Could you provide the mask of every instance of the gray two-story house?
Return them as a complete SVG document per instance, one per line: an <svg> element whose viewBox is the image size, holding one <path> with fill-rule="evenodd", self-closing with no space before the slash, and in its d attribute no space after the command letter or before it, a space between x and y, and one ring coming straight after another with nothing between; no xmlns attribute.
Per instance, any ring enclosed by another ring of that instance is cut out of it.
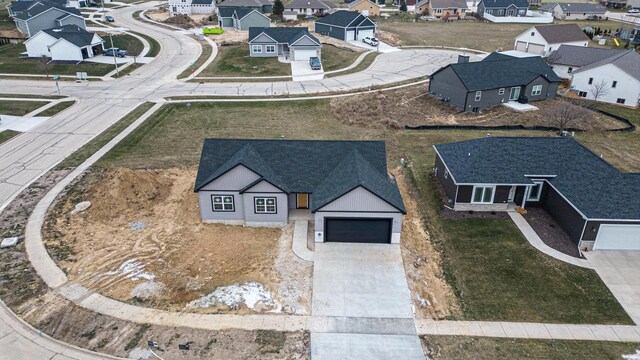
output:
<svg viewBox="0 0 640 360"><path fill-rule="evenodd" d="M462 111L469 112L479 112L485 109L511 101L526 101L531 102L554 98L561 80L549 65L547 65L541 57L518 58L497 53L492 53L480 62L464 62L448 65L438 70L431 75L428 90L430 94L451 104Z"/></svg>
<svg viewBox="0 0 640 360"><path fill-rule="evenodd" d="M289 220L314 220L314 239L320 242L399 243L405 207L394 177L387 172L385 143L380 141L263 140L235 139L205 139L195 185L199 200L200 215L203 222L237 225L277 227L286 225Z"/></svg>
<svg viewBox="0 0 640 360"><path fill-rule="evenodd" d="M27 5L17 2L13 3L9 11L16 24L17 29L28 37L32 36L42 30L60 27L67 25L74 25L86 30L85 20L78 10L73 8L69 8L59 3L45 0L29 1Z"/></svg>
<svg viewBox="0 0 640 360"><path fill-rule="evenodd" d="M305 61L312 57L321 57L321 52L322 44L315 36L311 35L306 27L281 27L259 28L251 27L249 30L249 49L251 57L277 57L281 56L287 58L292 61Z"/></svg>
<svg viewBox="0 0 640 360"><path fill-rule="evenodd" d="M491 15L498 17L523 17L527 15L527 11L529 7L529 2L526 0L481 0L477 7L477 14L482 17L485 13Z"/></svg>
<svg viewBox="0 0 640 360"><path fill-rule="evenodd" d="M219 8L249 8L257 10L262 13L272 13L273 9L273 0L225 0L216 6Z"/></svg>

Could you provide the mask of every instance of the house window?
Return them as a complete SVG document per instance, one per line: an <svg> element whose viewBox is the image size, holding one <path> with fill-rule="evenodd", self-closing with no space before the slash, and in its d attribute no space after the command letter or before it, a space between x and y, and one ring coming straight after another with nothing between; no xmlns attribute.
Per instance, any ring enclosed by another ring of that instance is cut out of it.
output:
<svg viewBox="0 0 640 360"><path fill-rule="evenodd" d="M479 107L473 107L472 110L473 113L479 113Z"/></svg>
<svg viewBox="0 0 640 360"><path fill-rule="evenodd" d="M255 197L254 200L255 213L259 214L261 213L270 214L274 214L277 212L276 197Z"/></svg>
<svg viewBox="0 0 640 360"><path fill-rule="evenodd" d="M262 53L262 46L260 45L252 45L252 53Z"/></svg>
<svg viewBox="0 0 640 360"><path fill-rule="evenodd" d="M505 93L505 89L504 88L500 88L498 92L498 95L503 95Z"/></svg>
<svg viewBox="0 0 640 360"><path fill-rule="evenodd" d="M442 13L442 9L436 9L436 13L439 13L437 14Z"/></svg>
<svg viewBox="0 0 640 360"><path fill-rule="evenodd" d="M617 82L618 81L613 81L612 84L612 88L616 88Z"/></svg>
<svg viewBox="0 0 640 360"><path fill-rule="evenodd" d="M266 45L265 48L266 53L275 53L275 45Z"/></svg>
<svg viewBox="0 0 640 360"><path fill-rule="evenodd" d="M589 78L588 84L591 85L593 82L593 78Z"/></svg>
<svg viewBox="0 0 640 360"><path fill-rule="evenodd" d="M482 91L476 91L475 96L475 100L476 102L481 100Z"/></svg>
<svg viewBox="0 0 640 360"><path fill-rule="evenodd" d="M531 94L533 96L537 96L541 94L542 90L542 85L537 85L533 86Z"/></svg>
<svg viewBox="0 0 640 360"><path fill-rule="evenodd" d="M531 32L531 36L535 36L535 32Z"/></svg>
<svg viewBox="0 0 640 360"><path fill-rule="evenodd" d="M581 91L579 91L578 94L578 96L585 98L586 98L587 94L587 92Z"/></svg>
<svg viewBox="0 0 640 360"><path fill-rule="evenodd" d="M625 104L625 99L621 98L618 98L616 102L618 104Z"/></svg>
<svg viewBox="0 0 640 360"><path fill-rule="evenodd" d="M540 200L543 181L534 181L535 184L531 187L529 195L527 199L529 201L538 201Z"/></svg>
<svg viewBox="0 0 640 360"><path fill-rule="evenodd" d="M444 174L444 178L447 179L448 179L448 177L449 173L447 169L445 169Z"/></svg>
<svg viewBox="0 0 640 360"><path fill-rule="evenodd" d="M477 204L489 204L493 203L494 198L495 186L474 186L473 191L472 203Z"/></svg>
<svg viewBox="0 0 640 360"><path fill-rule="evenodd" d="M234 197L230 195L223 196L219 195L212 195L212 210L215 212L225 211L232 212L234 211Z"/></svg>
<svg viewBox="0 0 640 360"><path fill-rule="evenodd" d="M568 67L567 73L570 74L572 73L573 68L572 67Z"/></svg>

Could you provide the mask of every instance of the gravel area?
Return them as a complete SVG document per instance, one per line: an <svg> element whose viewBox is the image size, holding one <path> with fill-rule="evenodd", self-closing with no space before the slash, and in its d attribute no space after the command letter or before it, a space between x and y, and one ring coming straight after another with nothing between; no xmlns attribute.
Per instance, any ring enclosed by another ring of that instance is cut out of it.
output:
<svg viewBox="0 0 640 360"><path fill-rule="evenodd" d="M527 207L527 213L523 216L545 244L561 252L574 257L580 258L580 255L577 246L555 220L541 207Z"/></svg>

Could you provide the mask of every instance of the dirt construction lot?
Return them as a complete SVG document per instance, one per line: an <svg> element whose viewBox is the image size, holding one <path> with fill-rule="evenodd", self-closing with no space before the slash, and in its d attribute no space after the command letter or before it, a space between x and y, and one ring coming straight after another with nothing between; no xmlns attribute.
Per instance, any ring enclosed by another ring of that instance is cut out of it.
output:
<svg viewBox="0 0 640 360"><path fill-rule="evenodd" d="M292 230L291 225L282 229L256 228L215 224L205 224L200 221L197 197L192 188L196 169L134 170L120 168L106 171L95 170L71 187L63 198L59 199L49 216L44 231L46 244L51 254L71 279L114 299L170 310L183 310L212 313L224 312L229 313L278 312L307 314L311 288L311 265L297 258L291 251ZM78 213L73 212L75 205L84 201L91 201L91 207Z"/></svg>

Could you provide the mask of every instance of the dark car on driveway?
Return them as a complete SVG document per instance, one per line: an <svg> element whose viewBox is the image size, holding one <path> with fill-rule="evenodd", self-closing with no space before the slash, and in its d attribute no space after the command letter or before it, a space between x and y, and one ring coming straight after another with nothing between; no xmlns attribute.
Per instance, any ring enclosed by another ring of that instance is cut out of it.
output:
<svg viewBox="0 0 640 360"><path fill-rule="evenodd" d="M106 15L105 18L106 21L111 23L115 21L113 17L109 15Z"/></svg>
<svg viewBox="0 0 640 360"><path fill-rule="evenodd" d="M322 69L322 65L320 59L317 57L310 57L309 59L309 63L312 70L320 70Z"/></svg>
<svg viewBox="0 0 640 360"><path fill-rule="evenodd" d="M123 58L127 56L128 54L129 53L125 50L123 50L116 48L108 48L110 49L106 49L103 54L106 56L112 56L121 57Z"/></svg>

